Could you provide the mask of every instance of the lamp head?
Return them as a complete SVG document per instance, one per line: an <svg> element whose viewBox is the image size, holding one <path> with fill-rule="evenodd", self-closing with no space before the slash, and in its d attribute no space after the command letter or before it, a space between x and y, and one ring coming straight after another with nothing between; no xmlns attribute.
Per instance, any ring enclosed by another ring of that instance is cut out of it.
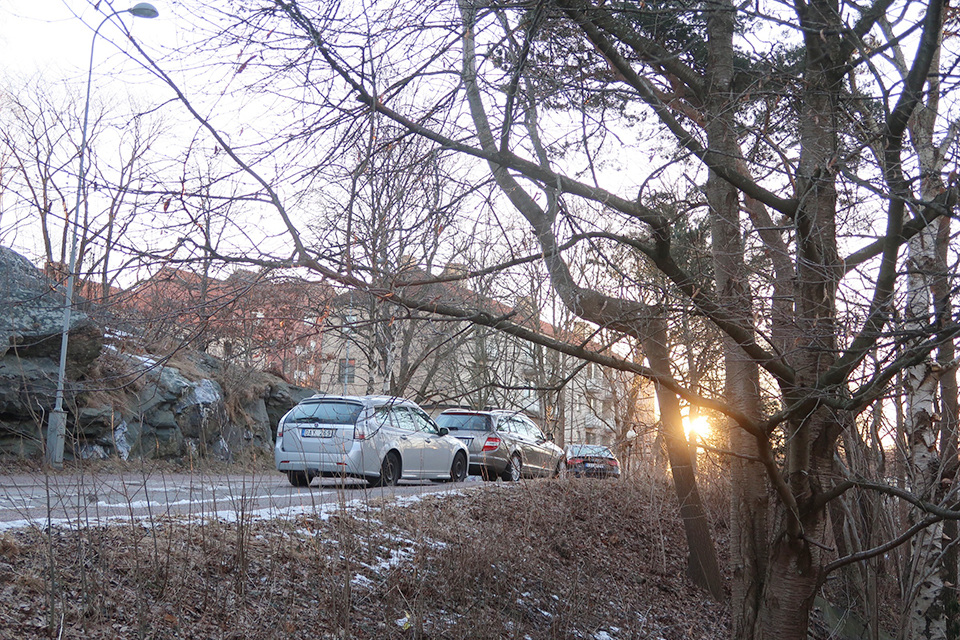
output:
<svg viewBox="0 0 960 640"><path fill-rule="evenodd" d="M151 19L157 17L159 14L158 10L151 4L146 2L142 2L137 4L133 7L127 10L131 14L136 17Z"/></svg>

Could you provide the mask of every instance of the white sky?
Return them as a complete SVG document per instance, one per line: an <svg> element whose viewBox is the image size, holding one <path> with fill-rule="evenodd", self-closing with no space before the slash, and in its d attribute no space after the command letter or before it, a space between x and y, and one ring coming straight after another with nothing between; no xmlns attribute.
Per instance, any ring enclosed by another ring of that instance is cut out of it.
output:
<svg viewBox="0 0 960 640"><path fill-rule="evenodd" d="M41 73L52 81L61 78L85 80L93 32L110 10L106 2L100 2L101 12L97 12L86 0L0 0L0 55L5 73L26 76ZM151 2L161 12L159 17L151 20L136 18L126 12L113 19L123 21L138 40L147 45L175 36L175 22L166 1ZM124 43L120 27L108 23L102 28L98 37L94 61L95 71L98 75L106 70L100 66L106 64L113 69L125 69L132 63L121 61L116 43ZM126 9L137 3L120 0L113 3L115 9Z"/></svg>

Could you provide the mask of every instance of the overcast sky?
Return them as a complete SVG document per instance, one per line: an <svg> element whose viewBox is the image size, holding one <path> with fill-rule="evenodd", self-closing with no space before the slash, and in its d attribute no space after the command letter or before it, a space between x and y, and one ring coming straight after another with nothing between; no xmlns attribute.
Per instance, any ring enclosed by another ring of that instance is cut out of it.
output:
<svg viewBox="0 0 960 640"><path fill-rule="evenodd" d="M106 2L101 2L99 13L85 0L0 0L0 57L5 74L29 76L39 72L51 82L62 79L85 83L93 32L106 15L110 13ZM136 18L124 13L122 19L134 35L147 47L175 36L175 22L165 1L151 2L161 14L158 18L151 20ZM128 70L131 63L118 54L117 43L124 44L119 25L105 24L101 30L97 40L94 62L96 76ZM113 3L115 8L126 9L137 3L118 0Z"/></svg>

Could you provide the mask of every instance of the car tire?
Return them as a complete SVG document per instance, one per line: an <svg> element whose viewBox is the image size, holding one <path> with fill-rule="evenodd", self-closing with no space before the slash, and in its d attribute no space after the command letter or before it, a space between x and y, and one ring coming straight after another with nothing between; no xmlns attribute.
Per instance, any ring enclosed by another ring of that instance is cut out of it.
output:
<svg viewBox="0 0 960 640"><path fill-rule="evenodd" d="M292 486L301 488L308 487L312 483L313 476L304 471L287 471L286 473L288 480Z"/></svg>
<svg viewBox="0 0 960 640"><path fill-rule="evenodd" d="M381 465L381 472L379 477L368 481L371 487L394 486L399 482L401 474L401 460L396 452L392 451L387 453Z"/></svg>
<svg viewBox="0 0 960 640"><path fill-rule="evenodd" d="M518 482L522 477L522 460L519 454L515 453L511 457L507 466L503 473L502 478L505 481Z"/></svg>
<svg viewBox="0 0 960 640"><path fill-rule="evenodd" d="M460 451L455 456L451 468L451 482L462 482L466 479L468 467L466 456Z"/></svg>

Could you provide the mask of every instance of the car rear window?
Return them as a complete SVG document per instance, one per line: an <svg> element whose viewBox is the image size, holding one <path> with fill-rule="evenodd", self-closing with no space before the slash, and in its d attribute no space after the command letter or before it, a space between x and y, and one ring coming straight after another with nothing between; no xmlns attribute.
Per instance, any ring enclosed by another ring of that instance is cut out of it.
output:
<svg viewBox="0 0 960 640"><path fill-rule="evenodd" d="M435 419L438 426L453 430L487 431L491 429L489 416L470 414L442 414Z"/></svg>
<svg viewBox="0 0 960 640"><path fill-rule="evenodd" d="M296 405L287 418L287 422L296 423L310 423L339 424L350 425L356 423L363 409L361 404L339 401L317 402L304 403Z"/></svg>
<svg viewBox="0 0 960 640"><path fill-rule="evenodd" d="M575 445L570 447L570 455L579 456L613 457L612 453L607 447L598 445Z"/></svg>

